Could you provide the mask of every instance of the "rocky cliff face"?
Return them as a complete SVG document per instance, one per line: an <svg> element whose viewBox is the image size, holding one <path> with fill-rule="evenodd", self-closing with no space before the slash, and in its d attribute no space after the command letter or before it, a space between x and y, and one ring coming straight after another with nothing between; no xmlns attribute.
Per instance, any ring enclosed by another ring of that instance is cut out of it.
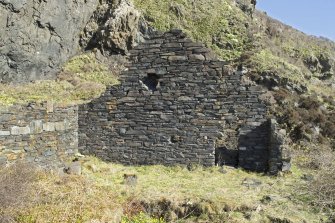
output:
<svg viewBox="0 0 335 223"><path fill-rule="evenodd" d="M80 32L83 28L91 16L97 5L97 1L93 0L61 0L53 1L21 0L0 0L0 78L0 82L23 82L40 79L49 79L54 77L58 69L59 65L66 61L68 58L76 53L79 47L78 41Z"/></svg>
<svg viewBox="0 0 335 223"><path fill-rule="evenodd" d="M104 55L119 54L125 54L138 40L139 36L138 31L140 14L128 0L103 0L93 14L82 33L80 41L81 46L87 50L90 50L96 48L100 50Z"/></svg>
<svg viewBox="0 0 335 223"><path fill-rule="evenodd" d="M81 48L88 49L99 48L104 54L125 53L137 40L139 14L128 0L106 0L102 1L92 0L62 0L58 1L18 0L0 0L0 83L14 83L45 79L51 79L55 78L60 66L72 56L78 52Z"/></svg>

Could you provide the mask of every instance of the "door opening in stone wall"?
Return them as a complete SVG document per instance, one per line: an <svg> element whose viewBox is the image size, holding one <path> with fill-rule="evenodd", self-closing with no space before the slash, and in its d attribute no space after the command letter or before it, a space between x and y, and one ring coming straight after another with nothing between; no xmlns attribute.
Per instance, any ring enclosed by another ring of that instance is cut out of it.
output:
<svg viewBox="0 0 335 223"><path fill-rule="evenodd" d="M234 149L229 149L226 147L219 147L215 149L215 164L218 166L230 166L237 167L238 165L238 150Z"/></svg>

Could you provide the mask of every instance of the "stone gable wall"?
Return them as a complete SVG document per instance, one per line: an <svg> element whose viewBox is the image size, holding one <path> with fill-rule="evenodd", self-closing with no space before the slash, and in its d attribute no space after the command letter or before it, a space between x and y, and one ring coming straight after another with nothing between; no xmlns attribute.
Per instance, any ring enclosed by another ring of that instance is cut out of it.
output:
<svg viewBox="0 0 335 223"><path fill-rule="evenodd" d="M167 165L196 163L210 166L216 164L224 164L237 165L250 170L264 171L268 169L269 126L266 119L267 109L258 98L261 92L257 86L253 86L241 83L242 72L233 72L224 62L213 59L211 51L199 43L194 43L178 30L163 34L159 34L131 51L131 62L128 66L128 70L121 74L121 85L109 87L101 97L79 108L79 151L85 154L93 154L105 160L120 162L126 164L163 164Z"/></svg>
<svg viewBox="0 0 335 223"><path fill-rule="evenodd" d="M288 157L285 161L281 158L287 149L282 146L284 138L272 121L267 121L267 108L258 97L263 93L260 88L244 81L242 71L235 71L224 62L214 59L212 52L200 43L191 42L179 29L157 35L131 51L129 63L126 70L120 75L121 85L109 87L103 95L87 104L70 107L56 107L49 103L14 106L0 111L0 165L7 164L19 159L23 159L44 166L57 168L63 166L78 150L85 155L94 155L106 161L118 162L129 165L154 164L174 165L179 164L199 164L207 166L220 165L232 165L255 171L268 171L273 174L286 167L283 161L290 162Z"/></svg>
<svg viewBox="0 0 335 223"><path fill-rule="evenodd" d="M5 165L19 159L24 159L29 162L35 163L45 167L56 168L62 166L64 162L69 160L78 150L78 106L68 107L55 107L50 103L42 104L31 104L27 106L18 105L0 110L0 165Z"/></svg>

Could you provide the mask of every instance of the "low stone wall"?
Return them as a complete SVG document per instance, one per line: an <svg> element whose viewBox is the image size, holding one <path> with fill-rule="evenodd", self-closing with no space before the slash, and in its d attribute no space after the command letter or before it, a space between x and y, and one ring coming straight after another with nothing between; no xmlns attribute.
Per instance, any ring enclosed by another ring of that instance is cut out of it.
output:
<svg viewBox="0 0 335 223"><path fill-rule="evenodd" d="M77 106L69 107L55 107L50 103L45 103L41 104L30 104L27 106L18 105L0 110L0 165L4 165L24 158L26 161L36 163L42 166L54 168L62 166L64 162L68 160L77 152L78 144L78 110Z"/></svg>

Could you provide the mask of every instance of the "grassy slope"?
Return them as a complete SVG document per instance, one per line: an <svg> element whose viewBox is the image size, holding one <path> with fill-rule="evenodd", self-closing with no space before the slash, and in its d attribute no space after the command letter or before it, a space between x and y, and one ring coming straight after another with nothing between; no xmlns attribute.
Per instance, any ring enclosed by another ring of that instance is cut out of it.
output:
<svg viewBox="0 0 335 223"><path fill-rule="evenodd" d="M23 84L14 86L10 85L0 84L0 106L6 106L18 103L22 104L30 102L53 101L56 103L64 105L82 103L86 101L99 96L105 89L106 85L112 85L118 83L116 71L111 70L108 65L100 62L96 59L93 53L87 53L75 57L69 60L64 66L57 80L37 81L33 83Z"/></svg>
<svg viewBox="0 0 335 223"><path fill-rule="evenodd" d="M105 163L95 158L86 158L82 176L62 176L39 173L38 180L34 181L30 196L37 197L29 204L24 203L23 208L13 207L3 210L13 216L19 216L19 221L28 223L37 222L49 223L64 222L118 222L121 218L125 222L150 222L150 220L137 221L133 220L126 221L126 216L137 215L142 209L141 202L156 204L159 200L172 205L161 208L160 212L162 216L155 217L171 217L171 210L181 210L184 204L195 204L194 216L201 212L201 216L197 218L188 216L184 219L174 220L178 222L195 222L211 218L210 222L270 222L270 218L289 222L319 222L326 217L322 212L318 212L309 205L312 198L308 192L308 182L301 179L303 175L301 170L294 166L292 174L280 178L265 176L236 169L225 168L224 174L219 167L205 168L198 167L191 171L183 167L146 166L136 167L128 167L115 164ZM136 186L130 186L124 183L123 174L137 174L138 182ZM255 187L242 184L247 178L262 182L260 186ZM267 196L271 197L271 201L264 200Z"/></svg>
<svg viewBox="0 0 335 223"><path fill-rule="evenodd" d="M299 140L305 138L313 140L310 135L314 127L321 127L321 136L316 141L322 141L327 138L335 144L334 134L329 134L327 129L334 124L325 122L332 122L335 110L335 43L327 40L309 36L282 23L269 17L263 13L255 11L252 18L244 12L231 0L198 1L186 0L159 1L155 0L133 0L135 5L142 13L150 25L160 30L167 30L171 28L180 28L196 41L204 42L209 47L222 59L229 62L233 65L241 64L248 68L251 79L273 90L269 84L273 79L277 81L277 90L270 92L277 100L271 106L272 113L291 134L298 132ZM313 114L306 108L300 108L299 114L295 114L290 117L284 117L302 103L306 97L317 102L319 107L315 108ZM316 113L320 118L313 117ZM325 108L321 112L320 107ZM287 102L282 104L283 99Z"/></svg>
<svg viewBox="0 0 335 223"><path fill-rule="evenodd" d="M256 12L253 20L249 17L231 0L215 0L210 2L203 0L196 1L190 0L156 1L158 0L133 0L135 6L141 10L148 23L159 30L167 30L171 28L181 28L194 40L203 42L222 58L224 61L239 61L245 64L249 63L250 68L257 73L275 73L291 82L302 84L308 88L309 93L316 92L317 94L330 95L335 95L335 90L329 84L335 82L335 73L330 81L319 81L320 71L311 72L306 66L305 61L309 58L314 57L319 58L323 56L331 59L335 67L335 43L308 36L296 30L268 17L262 13ZM247 54L248 60L244 58Z"/></svg>
<svg viewBox="0 0 335 223"><path fill-rule="evenodd" d="M165 31L174 28L181 28L193 39L204 43L209 47L210 47L223 59L227 61L235 60L239 58L244 50L248 47L249 42L246 24L249 22L247 16L240 11L232 2L231 0L215 0L209 1L201 0L197 1L187 0L172 0L174 1L164 0L160 1L154 0L133 0L136 7L141 10L149 24L159 30Z"/></svg>
<svg viewBox="0 0 335 223"><path fill-rule="evenodd" d="M251 57L253 70L259 73L277 73L280 77L285 78L292 82L302 84L307 87L307 94L311 94L315 93L319 95L330 96L334 99L335 93L335 88L331 85L335 83L335 43L327 40L307 35L265 15L264 13L256 12L254 21L257 26L256 31L260 40L257 52ZM317 59L320 61L324 59L332 66L332 70L328 71L322 71L321 67L314 70L310 70L308 61L313 58ZM333 76L322 78L323 73Z"/></svg>
<svg viewBox="0 0 335 223"><path fill-rule="evenodd" d="M273 178L237 170L230 170L225 174L220 173L218 168L214 167L206 170L197 169L191 172L179 167L170 168L161 166L145 167L126 167L118 165L102 163L94 158L85 164L84 176L60 178L56 175L42 175L36 183L36 193L40 199L22 210L21 222L79 222L84 222L90 219L98 219L106 221L120 218L129 204L129 200L140 200L151 201L165 199L178 203L188 200L201 203L219 212L217 207L227 207L230 211L223 213L221 217L233 222L268 222L268 216L290 219L294 222L319 222L323 217L323 213L316 213L311 204L311 198L307 192L307 183L301 179L302 172L294 167L293 174L282 178ZM235 62L245 57L253 72L260 74L275 74L294 83L302 83L308 87L307 95L316 94L316 98L323 100L322 96L326 95L334 99L334 90L329 84L333 79L322 81L318 79L319 73L310 72L303 61L313 55L319 58L322 51L330 57L334 56L334 44L305 36L291 28L283 27L284 32L270 29L279 25L271 22L261 14L256 16L256 21L252 21L229 0L200 1L183 0L163 1L151 0L134 0L135 5L141 10L146 18L152 25L161 30L167 30L171 28L181 28L194 39L205 43L215 51L222 59ZM44 81L15 87L6 85L0 86L0 104L25 103L29 101L52 100L63 103L78 103L99 95L104 89L104 84L116 84L116 78L105 65L95 60L92 54L76 57L68 63L58 81ZM139 177L139 183L134 189L122 183L124 173L136 173ZM258 189L245 187L241 184L245 178L254 178L263 182ZM268 204L261 203L261 199L269 194L277 198ZM287 105L283 103L282 114L287 113ZM98 169L92 172L92 166ZM291 106L295 103L292 98Z"/></svg>

